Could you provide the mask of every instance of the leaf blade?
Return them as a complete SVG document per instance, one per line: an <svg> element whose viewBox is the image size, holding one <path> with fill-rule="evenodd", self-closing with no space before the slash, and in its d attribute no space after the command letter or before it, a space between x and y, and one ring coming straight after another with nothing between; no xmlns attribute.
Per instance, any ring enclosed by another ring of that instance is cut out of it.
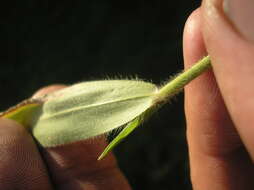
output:
<svg viewBox="0 0 254 190"><path fill-rule="evenodd" d="M115 80L109 81L97 81L81 83L55 93L48 96L41 110L31 124L33 126L32 133L39 143L45 147L55 146L89 138L106 133L116 128L128 123L147 110L153 105L153 96L157 91L157 87L153 84L141 81ZM80 109L75 108L80 107Z"/></svg>
<svg viewBox="0 0 254 190"><path fill-rule="evenodd" d="M114 148L123 140L132 132L142 123L142 121L141 117L138 117L129 123L127 125L114 139L110 142L98 158L97 160L101 160Z"/></svg>

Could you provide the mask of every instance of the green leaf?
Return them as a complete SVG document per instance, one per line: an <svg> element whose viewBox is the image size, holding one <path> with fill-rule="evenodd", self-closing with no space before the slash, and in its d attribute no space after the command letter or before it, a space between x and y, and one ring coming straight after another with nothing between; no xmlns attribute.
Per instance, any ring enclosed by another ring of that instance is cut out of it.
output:
<svg viewBox="0 0 254 190"><path fill-rule="evenodd" d="M0 117L7 118L13 120L27 128L29 128L30 122L33 115L41 108L42 104L42 102L38 100L34 99L29 99L23 101L17 105L10 108L7 111L0 113Z"/></svg>
<svg viewBox="0 0 254 190"><path fill-rule="evenodd" d="M45 101L40 110L37 111L33 117L30 123L33 135L42 146L47 147L59 145L86 139L106 133L116 128L123 126L142 114L153 105L154 95L157 91L157 87L150 83L134 80L107 80L105 81L97 81L80 83L48 95L44 101Z"/></svg>
<svg viewBox="0 0 254 190"><path fill-rule="evenodd" d="M143 120L142 117L138 117L129 123L127 125L118 135L114 138L104 150L98 158L98 160L100 160L104 158L112 149L116 146L125 138L137 127L141 124Z"/></svg>

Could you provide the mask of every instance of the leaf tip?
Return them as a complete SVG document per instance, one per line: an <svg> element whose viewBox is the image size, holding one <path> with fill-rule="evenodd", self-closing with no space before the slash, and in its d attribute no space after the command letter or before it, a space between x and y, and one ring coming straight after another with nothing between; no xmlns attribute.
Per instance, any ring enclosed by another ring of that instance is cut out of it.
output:
<svg viewBox="0 0 254 190"><path fill-rule="evenodd" d="M105 156L104 154L103 156L103 152L97 159L97 161L98 161L102 160Z"/></svg>
<svg viewBox="0 0 254 190"><path fill-rule="evenodd" d="M99 162L101 160L110 152L111 148L109 150L107 146L97 159Z"/></svg>

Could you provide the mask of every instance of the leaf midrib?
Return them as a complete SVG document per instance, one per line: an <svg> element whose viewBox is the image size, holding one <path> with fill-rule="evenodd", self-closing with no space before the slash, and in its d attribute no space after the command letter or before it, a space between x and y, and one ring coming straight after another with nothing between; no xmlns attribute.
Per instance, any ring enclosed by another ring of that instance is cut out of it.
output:
<svg viewBox="0 0 254 190"><path fill-rule="evenodd" d="M101 103L93 104L89 105L81 106L74 108L73 108L63 111L58 112L54 114L50 114L50 116L45 115L45 116L40 117L40 120L45 119L47 119L58 116L58 115L65 114L75 111L81 110L82 109L86 109L98 106L101 106L109 104L121 102L131 100L139 99L155 95L156 90L155 88L154 93L149 94L140 96L136 96L128 98L115 100L105 102Z"/></svg>

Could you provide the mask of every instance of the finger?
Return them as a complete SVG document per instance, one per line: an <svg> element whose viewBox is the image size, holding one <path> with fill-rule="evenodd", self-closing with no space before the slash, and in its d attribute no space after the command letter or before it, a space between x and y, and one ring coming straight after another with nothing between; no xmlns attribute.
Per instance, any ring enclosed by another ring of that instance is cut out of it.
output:
<svg viewBox="0 0 254 190"><path fill-rule="evenodd" d="M52 174L52 178L56 187L61 190L65 189L80 190L82 189L87 190L101 190L99 189L108 190L116 190L120 189L125 190L129 190L130 188L126 180L118 168L115 160L112 154L109 155L101 161L97 161L97 159L100 154L106 146L106 141L104 137L87 140L74 143L52 148L49 148L43 151L44 157L48 165L50 173Z"/></svg>
<svg viewBox="0 0 254 190"><path fill-rule="evenodd" d="M194 128L190 128L190 138L193 138L201 151L213 156L222 156L233 151L241 145L241 142L237 134L226 109L212 71L212 69L198 78L185 88L185 105L187 115L187 119ZM188 68L207 54L204 44L200 29L201 20L200 15L200 8L191 15L186 24L184 35L184 49L185 67ZM205 127L203 127L205 123Z"/></svg>
<svg viewBox="0 0 254 190"><path fill-rule="evenodd" d="M66 87L66 85L60 84L53 84L55 85L50 85L42 88L40 89L36 92L34 94L32 97L35 98L37 98L46 94L52 92L59 90Z"/></svg>
<svg viewBox="0 0 254 190"><path fill-rule="evenodd" d="M48 190L52 189L46 169L39 154L31 136L29 135L23 127L13 121L5 119L0 119L0 158L1 162L0 167L0 189L9 190L18 189L35 190Z"/></svg>
<svg viewBox="0 0 254 190"><path fill-rule="evenodd" d="M204 189L208 190L211 189L236 189L240 187L244 189L244 185L247 184L244 172L247 172L246 168L251 165L250 160L248 163L248 155L243 151L240 139L229 116L218 88L212 70L205 73L190 84L185 89L185 109L187 124L187 135L189 147L192 183L195 190ZM187 68L207 54L200 29L201 29L201 20L200 9L198 9L190 16L185 26L184 39L184 51L185 67ZM238 180L235 180L236 176Z"/></svg>
<svg viewBox="0 0 254 190"><path fill-rule="evenodd" d="M113 154L111 154L101 161L97 161L98 156L99 156L107 145L105 137L101 136L93 139L72 143L56 147L44 149L42 151L45 160L48 166L48 169L55 187L62 190L65 189L79 190L83 189L88 190L119 190L117 189L126 190L130 190L130 187L127 181L117 166L117 164ZM51 85L40 90L33 96L37 97L65 87L62 85Z"/></svg>
<svg viewBox="0 0 254 190"><path fill-rule="evenodd" d="M227 107L238 131L252 158L254 158L254 141L253 139L254 129L253 125L254 121L253 112L254 114L254 88L253 84L254 78L254 66L253 62L254 58L254 46L253 41L249 35L249 33L254 34L254 28L252 32L243 32L252 28L253 28L252 17L250 16L254 14L254 5L253 1L247 0L238 1L234 0L229 1L227 15L223 9L223 0L204 0L202 7L202 11L203 19L201 28L204 36L206 46L212 60L213 67L219 87L221 91ZM240 20L240 25L239 22L238 17L244 17L245 19ZM251 19L251 26L247 25ZM246 24L246 28L242 26Z"/></svg>

